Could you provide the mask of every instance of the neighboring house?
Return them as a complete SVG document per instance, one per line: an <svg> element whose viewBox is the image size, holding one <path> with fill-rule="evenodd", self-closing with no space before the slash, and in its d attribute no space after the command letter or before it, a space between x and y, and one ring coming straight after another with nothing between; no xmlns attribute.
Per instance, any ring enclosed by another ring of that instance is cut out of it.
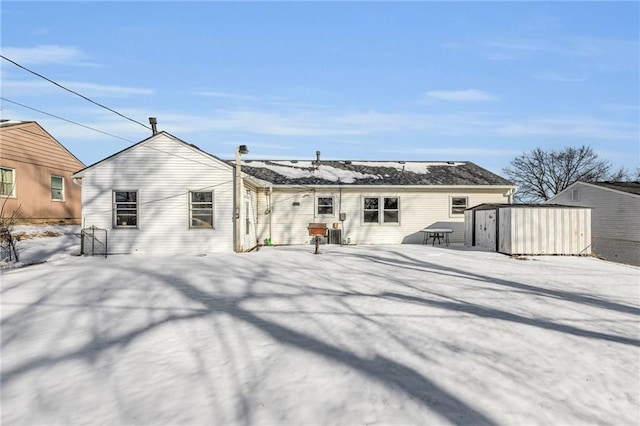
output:
<svg viewBox="0 0 640 426"><path fill-rule="evenodd" d="M71 174L85 165L36 122L17 122L5 121L0 124L0 202L2 206L2 218L6 219L16 215L19 223L79 223L81 211L81 188L72 181Z"/></svg>
<svg viewBox="0 0 640 426"><path fill-rule="evenodd" d="M567 205L583 206L592 208L592 252L597 256L607 260L640 266L640 182L596 182L590 183L576 182L549 200L548 203L557 203Z"/></svg>
<svg viewBox="0 0 640 426"><path fill-rule="evenodd" d="M160 132L143 141L86 168L73 175L82 181L83 225L107 229L109 253L159 252L166 253L193 253L233 251L235 246L244 252L267 240L274 244L308 244L311 240L307 228L310 223L325 223L333 230L334 242L348 242L352 244L381 244L422 243L420 230L428 226L447 226L454 229L453 242L463 242L465 209L476 204L510 202L515 187L506 180L470 162L401 162L317 161L242 161L239 196L235 196L235 162L221 160L165 132Z"/></svg>

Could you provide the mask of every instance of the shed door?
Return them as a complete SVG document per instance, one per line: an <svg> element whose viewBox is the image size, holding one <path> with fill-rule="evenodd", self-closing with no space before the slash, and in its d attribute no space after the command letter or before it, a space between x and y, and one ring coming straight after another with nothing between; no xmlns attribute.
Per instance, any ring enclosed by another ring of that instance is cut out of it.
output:
<svg viewBox="0 0 640 426"><path fill-rule="evenodd" d="M496 218L497 210L479 210L475 212L475 226L476 246L488 249L495 251L496 245L495 246L496 228Z"/></svg>

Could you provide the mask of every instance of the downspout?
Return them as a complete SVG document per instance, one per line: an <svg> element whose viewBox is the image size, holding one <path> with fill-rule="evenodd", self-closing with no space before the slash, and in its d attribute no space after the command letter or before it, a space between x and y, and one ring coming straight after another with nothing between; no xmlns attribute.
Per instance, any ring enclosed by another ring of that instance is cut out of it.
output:
<svg viewBox="0 0 640 426"><path fill-rule="evenodd" d="M272 232L272 201L273 187L269 185L268 200L269 221L269 240L273 245Z"/></svg>

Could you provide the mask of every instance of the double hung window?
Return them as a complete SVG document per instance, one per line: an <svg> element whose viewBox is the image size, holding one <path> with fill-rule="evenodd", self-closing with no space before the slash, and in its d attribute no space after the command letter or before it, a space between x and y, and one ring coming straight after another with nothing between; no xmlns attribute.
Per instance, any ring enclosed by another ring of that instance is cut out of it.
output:
<svg viewBox="0 0 640 426"><path fill-rule="evenodd" d="M468 198L466 197L451 197L451 215L462 215L467 208L468 204Z"/></svg>
<svg viewBox="0 0 640 426"><path fill-rule="evenodd" d="M334 215L334 197L317 197L317 215Z"/></svg>
<svg viewBox="0 0 640 426"><path fill-rule="evenodd" d="M58 201L64 201L64 182L63 177L51 175L51 200Z"/></svg>
<svg viewBox="0 0 640 426"><path fill-rule="evenodd" d="M213 201L214 199L213 192L209 191L207 192L190 192L190 228L214 228L214 206Z"/></svg>
<svg viewBox="0 0 640 426"><path fill-rule="evenodd" d="M15 179L15 173L14 169L2 167L0 170L0 196L10 197L14 197Z"/></svg>
<svg viewBox="0 0 640 426"><path fill-rule="evenodd" d="M113 191L113 218L114 222L113 226L117 228L136 228L138 225L138 191Z"/></svg>

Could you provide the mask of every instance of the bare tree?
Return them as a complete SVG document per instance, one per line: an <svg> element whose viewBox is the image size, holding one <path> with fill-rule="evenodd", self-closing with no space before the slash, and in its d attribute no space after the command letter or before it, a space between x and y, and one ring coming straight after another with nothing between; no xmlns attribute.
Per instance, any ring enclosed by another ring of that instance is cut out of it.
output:
<svg viewBox="0 0 640 426"><path fill-rule="evenodd" d="M605 180L628 180L628 172L623 168L612 173L611 170L612 166L608 161L598 159L598 155L590 147L582 146L578 148L566 147L561 150L544 150L540 148L536 148L515 158L511 161L511 165L503 170L508 179L518 186L516 200L522 202L535 202L547 200L577 181L591 182Z"/></svg>

